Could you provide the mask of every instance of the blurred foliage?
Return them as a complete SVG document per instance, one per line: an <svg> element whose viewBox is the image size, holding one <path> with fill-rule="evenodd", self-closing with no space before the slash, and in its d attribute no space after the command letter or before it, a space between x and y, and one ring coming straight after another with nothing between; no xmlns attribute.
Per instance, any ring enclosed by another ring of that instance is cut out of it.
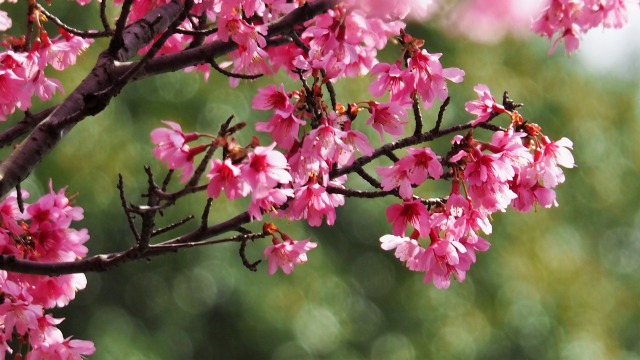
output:
<svg viewBox="0 0 640 360"><path fill-rule="evenodd" d="M468 121L472 118L462 110L464 102L476 97L471 88L478 83L486 83L497 97L506 89L514 100L527 104L521 112L554 139L566 136L573 140L578 168L566 171L567 182L557 189L560 207L527 214L512 212L494 215L491 251L481 254L463 284L455 282L446 292L422 283L422 275L407 271L393 256L379 248L379 237L391 231L383 212L393 199L364 200L352 199L339 209L336 226L317 228L277 221L293 238L318 240L320 246L309 254L309 262L290 275L267 276L264 263L255 274L243 267L235 244L194 249L143 262L129 264L110 272L88 275L89 285L70 306L54 313L67 319L62 326L64 333L95 341L98 350L93 359L595 359L640 359L640 218L637 180L640 174L640 127L638 79L625 80L587 74L577 60L559 54L547 56L548 43L540 39L528 42L506 41L494 47L448 38L434 29L415 27L410 32L425 39L429 52L443 52L442 64L466 70L465 82L450 86L452 102L445 115L445 126ZM143 165L150 164L159 178L166 171L152 156L149 132L167 118L181 123L185 130L215 132L222 121L231 115L250 124L267 119L268 114L249 109L255 90L273 80L265 78L230 89L225 78L213 74L207 83L199 75L177 72L144 80L127 87L102 114L80 123L23 185L36 197L47 189L48 178L54 178L54 189L66 185L87 216L81 225L91 229L90 254L121 250L133 243L115 188L118 173L123 174L130 201L138 201L145 184ZM338 100L344 103L367 99L367 77L337 83ZM104 41L85 54L83 63L72 72L60 74L68 94L89 70ZM206 200L202 195L183 200L167 216L167 223L191 213L200 214ZM215 202L210 221L222 220L238 212L246 203ZM265 240L248 246L249 258L259 259ZM74 25L84 27L83 17L70 17L63 6L61 17L75 19ZM424 196L438 196L443 188L417 190ZM382 57L393 60L398 49L391 46ZM245 144L252 135L251 126L238 137ZM428 123L435 120L436 109L424 112ZM289 91L300 86L282 75ZM365 184L353 178L351 186L364 188ZM443 149L449 139L429 146Z"/></svg>

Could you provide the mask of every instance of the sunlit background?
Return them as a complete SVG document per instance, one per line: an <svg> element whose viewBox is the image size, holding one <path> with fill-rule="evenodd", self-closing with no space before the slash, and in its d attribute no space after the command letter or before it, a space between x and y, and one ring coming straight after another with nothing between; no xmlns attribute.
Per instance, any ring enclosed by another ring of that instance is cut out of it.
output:
<svg viewBox="0 0 640 360"><path fill-rule="evenodd" d="M619 40L587 39L580 54L568 56L560 50L548 56L549 41L535 37L506 38L494 44L482 44L447 34L429 22L409 28L414 36L425 39L428 52L443 52L443 66L465 69L465 82L450 86L452 103L445 115L445 126L472 120L463 110L463 103L474 98L473 85L485 82L497 97L506 89L515 101L526 103L520 112L554 140L565 136L573 140L577 168L566 171L567 181L557 189L560 207L524 214L511 211L494 215L491 251L479 255L464 283L453 282L447 291L423 283L421 274L409 272L390 254L379 249L379 236L391 232L383 211L394 199L350 200L339 210L336 226L315 228L284 221L276 222L295 239L310 238L320 244L292 275L267 275L264 263L255 274L243 267L236 244L199 248L127 265L107 273L88 274L89 286L66 308L54 312L65 318L63 333L96 342L95 359L629 359L640 359L640 198L637 181L640 174L639 68L637 29ZM47 190L48 179L53 177L55 189L66 185L87 216L81 225L90 229L90 253L95 254L125 249L133 244L115 187L118 173L123 174L130 201L138 201L145 185L143 165L150 164L159 177L166 171L152 156L149 132L164 120L179 121L187 131L214 132L229 115L252 124L269 116L250 109L255 90L272 80L261 80L230 89L222 76L214 76L207 82L197 75L178 72L145 80L127 87L102 114L81 123L23 185L35 198ZM338 101L345 103L367 99L368 77L337 83ZM76 72L59 74L68 93L89 70L103 43L85 55L85 61ZM202 212L205 197L195 196L179 203L165 221ZM214 203L210 222L229 218L247 205L222 201ZM249 259L260 259L267 240L248 245ZM62 12L74 26L86 27L85 19ZM391 46L381 57L390 61L397 56L398 47ZM440 196L436 189L418 189L423 196ZM238 137L244 143L253 135L250 127ZM288 90L300 87L282 75ZM427 123L435 121L434 110L425 113ZM447 140L429 146L442 149ZM364 188L355 178L352 186Z"/></svg>

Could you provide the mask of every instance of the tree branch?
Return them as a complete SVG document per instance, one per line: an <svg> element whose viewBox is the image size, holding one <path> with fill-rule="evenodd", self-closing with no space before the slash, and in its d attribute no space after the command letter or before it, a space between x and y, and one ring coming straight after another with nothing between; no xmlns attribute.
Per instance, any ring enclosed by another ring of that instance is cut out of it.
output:
<svg viewBox="0 0 640 360"><path fill-rule="evenodd" d="M145 17L130 25L122 33L122 43L112 41L108 50L101 54L94 68L84 81L44 120L39 124L25 140L0 166L0 197L5 195L19 183L27 177L33 169L62 139L76 124L88 116L100 113L117 93L105 92L119 78L136 66L137 62L122 64L145 46L158 34L169 26L173 20L181 14L183 7L177 0L150 11ZM190 66L207 63L213 58L226 54L238 47L235 43L216 41L192 49L188 49L176 54L171 54L150 59L132 80L136 80L153 75L182 69ZM337 0L320 0L310 4L308 3L269 25L268 30L268 46L284 43L281 35L287 33L292 28L333 7Z"/></svg>
<svg viewBox="0 0 640 360"><path fill-rule="evenodd" d="M95 115L104 109L115 94L103 91L114 84L118 77L114 75L114 58L106 51L99 56L96 64L90 73L72 93L42 121L35 128L27 138L0 165L0 196L4 196L20 182L26 178L37 164L47 155L78 122L90 115ZM146 16L128 27L123 34L123 51L117 51L117 60L123 61L134 55L141 48L147 44L142 41L151 41L160 31L164 30L161 25L167 26L181 14L183 5L173 2L153 10Z"/></svg>
<svg viewBox="0 0 640 360"><path fill-rule="evenodd" d="M245 234L219 239L210 239L223 233L231 231L250 221L249 213L244 212L226 221L204 229L199 228L186 234L158 244L141 247L137 245L124 251L93 256L82 260L70 262L41 262L19 259L12 255L0 255L0 269L28 274L35 274L53 276L76 273L97 272L106 271L126 263L140 259L147 259L169 253L173 253L181 249L230 242L244 242L248 240L266 237L268 234Z"/></svg>

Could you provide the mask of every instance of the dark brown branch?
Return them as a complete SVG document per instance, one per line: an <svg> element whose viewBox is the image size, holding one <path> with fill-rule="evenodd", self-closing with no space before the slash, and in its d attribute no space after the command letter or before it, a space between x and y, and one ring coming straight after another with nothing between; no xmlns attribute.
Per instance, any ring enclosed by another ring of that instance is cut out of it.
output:
<svg viewBox="0 0 640 360"><path fill-rule="evenodd" d="M176 28L176 33L185 35L196 36L201 36L205 37L216 33L219 29L215 28L204 30L190 30L179 28L177 30Z"/></svg>
<svg viewBox="0 0 640 360"><path fill-rule="evenodd" d="M30 131L34 128L52 113L56 109L55 105L36 114L32 114L27 111L23 120L22 120L0 134L0 148L2 148L11 145L13 142L15 140L26 133Z"/></svg>
<svg viewBox="0 0 640 360"><path fill-rule="evenodd" d="M355 172L372 186L376 188L381 189L382 187L381 183L376 179L370 175L361 167L355 169Z"/></svg>
<svg viewBox="0 0 640 360"><path fill-rule="evenodd" d="M138 246L143 249L149 246L149 243L154 231L155 225L155 218L158 211L156 208L159 204L159 200L155 192L157 188L153 178L153 174L149 166L145 166L145 171L147 175L147 204L148 210L143 212L141 215L142 221L139 238L137 242Z"/></svg>
<svg viewBox="0 0 640 360"><path fill-rule="evenodd" d="M422 133L423 123L420 105L417 94L414 94L413 97L412 105L416 126L414 132L414 136L419 134Z"/></svg>
<svg viewBox="0 0 640 360"><path fill-rule="evenodd" d="M103 0L101 1L100 2L100 18L105 32L112 32L106 13L106 5L107 1Z"/></svg>
<svg viewBox="0 0 640 360"><path fill-rule="evenodd" d="M178 53L165 55L151 60L137 78L142 78L162 73L170 72L182 69L191 66L206 64L213 58L216 58L237 49L237 45L232 42L215 41L196 48L188 49ZM281 36L286 34L297 25L301 24L317 15L325 12L337 4L337 0L319 0L312 3L305 3L305 5L294 10L283 17L272 23L268 24L267 37L267 47L284 44L291 41L290 37L285 38ZM126 68L132 64L124 64L120 67ZM126 71L124 68L119 71Z"/></svg>
<svg viewBox="0 0 640 360"><path fill-rule="evenodd" d="M201 218L201 223L200 227L201 231L205 231L208 225L208 218L213 200L212 198L208 198L203 211Z"/></svg>
<svg viewBox="0 0 640 360"><path fill-rule="evenodd" d="M241 241L239 249L239 254L241 258L243 265L251 271L254 272L258 271L257 270L257 265L263 260L258 260L254 262L250 262L246 256L246 245L249 239L253 240L255 238L248 238ZM270 234L264 233L260 233L262 234L251 234L256 236L265 237L269 235ZM243 236L248 236L248 234L246 235L240 235Z"/></svg>
<svg viewBox="0 0 640 360"><path fill-rule="evenodd" d="M145 17L124 29L122 24L126 23L126 16L120 16L116 25L115 33L108 50L100 56L96 65L87 78L43 121L34 130L31 134L0 166L0 197L15 187L17 183L25 179L31 171L58 143L77 123L88 116L100 113L108 104L114 93L103 93L116 80L136 66L136 63L114 63L113 59L124 61L137 54L138 50L145 46L158 34L165 29L182 11L182 5L175 1L151 10ZM193 49L188 49L176 54L170 54L152 59L136 75L134 79L140 79L151 75L173 71L195 65L208 63L210 59L223 55L237 48L236 43L216 41ZM296 9L280 19L268 25L268 46L285 43L291 40L281 36L294 27L333 7L337 0L319 0ZM122 32L121 40L117 40L119 31ZM127 0L124 6L131 3Z"/></svg>
<svg viewBox="0 0 640 360"><path fill-rule="evenodd" d="M330 177L333 178L350 173L379 157L387 154L391 151L426 142L431 141L437 138L453 133L469 129L475 127L470 123L466 123L453 126L442 130L435 131L433 130L425 133L404 138L382 146L374 151L372 155L368 156L363 156L355 160L351 165L338 169L334 170L330 173Z"/></svg>
<svg viewBox="0 0 640 360"><path fill-rule="evenodd" d="M431 131L439 131L441 125L443 120L444 113L446 109L450 102L450 98L449 95L441 105L439 109L438 115L436 123L434 127Z"/></svg>
<svg viewBox="0 0 640 360"><path fill-rule="evenodd" d="M124 251L109 254L93 256L82 260L71 262L41 262L19 259L12 255L0 255L0 268L4 270L28 274L35 274L53 276L57 276L67 274L93 272L103 272L117 267L126 263L141 259L149 259L153 257L175 252L182 249L231 242L240 242L265 237L264 234L239 235L221 239L205 240L210 237L206 235L196 236L192 236L193 232L170 241L144 248L134 247ZM186 238L190 238L190 241L179 241Z"/></svg>
<svg viewBox="0 0 640 360"><path fill-rule="evenodd" d="M155 237L162 234L172 230L185 224L194 219L195 217L194 215L190 215L185 218L180 220L177 222L155 230L153 232L150 237Z"/></svg>
<svg viewBox="0 0 640 360"><path fill-rule="evenodd" d="M107 51L111 54L115 56L116 52L121 49L121 48L124 43L124 39L123 34L134 0L124 0L121 9L120 15L116 21L114 35L111 40Z"/></svg>
<svg viewBox="0 0 640 360"><path fill-rule="evenodd" d="M341 188L330 186L326 188L327 193L339 194L343 195L347 197L362 198L377 198L389 196L398 196L397 191L382 191L384 190L376 191L366 191L350 189Z"/></svg>
<svg viewBox="0 0 640 360"><path fill-rule="evenodd" d="M140 241L140 236L136 228L135 223L135 216L132 214L127 202L124 190L123 178L121 174L118 174L118 178L119 178L117 186L120 195L121 205L125 213L129 227L137 243L141 242Z"/></svg>
<svg viewBox="0 0 640 360"><path fill-rule="evenodd" d="M31 133L0 165L0 196L3 196L28 176L31 171L62 139L77 123L90 115L99 114L108 104L114 93L102 93L111 86L117 79L114 75L115 66L113 57L108 52L103 52L99 57L97 63L90 73L73 92L42 121L35 128ZM173 2L153 10L144 18L129 26L123 34L123 42L122 47L127 50L119 54L118 60L127 60L126 56L133 54L144 45L139 42L145 38L152 39L160 31L165 29L160 25L148 26L152 19L165 19L159 22L169 24L171 20L179 16L182 10L182 6ZM139 33L145 31L146 35L143 39Z"/></svg>
<svg viewBox="0 0 640 360"><path fill-rule="evenodd" d="M216 59L212 59L209 63L211 66L213 68L220 73L225 76L229 77L242 79L249 80L254 80L259 78L263 76L265 74L257 74L253 75L245 74L234 73L224 69L219 66L215 60Z"/></svg>
<svg viewBox="0 0 640 360"><path fill-rule="evenodd" d="M24 214L25 209L24 206L24 201L22 195L21 185L20 183L16 185L16 200L20 213Z"/></svg>

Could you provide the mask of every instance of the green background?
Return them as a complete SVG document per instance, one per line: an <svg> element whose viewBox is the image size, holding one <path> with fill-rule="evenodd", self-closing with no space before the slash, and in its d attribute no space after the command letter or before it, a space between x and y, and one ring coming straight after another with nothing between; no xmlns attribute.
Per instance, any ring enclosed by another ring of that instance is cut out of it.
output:
<svg viewBox="0 0 640 360"><path fill-rule="evenodd" d="M479 255L463 284L455 282L444 292L422 282L422 275L406 270L393 256L379 248L379 236L391 232L383 211L393 199L350 200L338 210L338 219L334 227L311 228L303 224L277 223L295 239L311 238L320 245L309 254L309 262L290 275L267 275L264 263L255 274L243 267L235 244L204 247L127 265L106 273L88 274L89 285L67 308L54 310L56 316L68 318L61 326L65 334L96 342L95 359L577 359L640 359L640 226L638 182L640 153L637 79L588 74L578 60L561 54L547 55L549 43L542 39L507 40L497 45L480 45L445 36L435 28L413 26L410 32L425 41L428 51L445 53L441 59L445 67L458 67L467 71L464 83L450 86L452 104L446 112L444 126L470 121L472 116L463 111L464 102L476 97L472 89L476 83L486 83L498 99L502 90L508 90L515 101L526 103L520 112L555 140L567 135L574 143L577 168L565 171L568 180L556 190L560 207L524 214L512 211L493 215L492 249ZM123 174L130 201L139 201L145 185L143 165L150 164L159 177L165 170L153 157L148 133L165 119L180 122L186 131L216 132L219 124L231 114L250 124L268 119L268 113L252 111L250 105L257 88L269 84L270 78L240 85L237 89L230 89L225 78L214 75L205 83L201 76L177 72L130 84L102 113L79 124L22 186L32 193L32 200L47 190L48 179L53 177L55 189L66 185L87 217L78 225L90 229L90 254L122 250L133 244L115 188L118 172ZM87 74L105 41L98 41L73 72L51 75L62 79L67 94ZM367 99L368 77L337 83L338 101L345 103ZM166 222L191 214L199 215L206 199L201 195L184 199L167 216ZM231 217L247 203L215 202L210 222ZM259 259L268 239L247 246L249 259ZM420 188L418 193L427 197L442 195L441 188ZM60 11L74 26L83 27L85 19ZM392 62L399 48L392 46L381 57ZM427 127L434 122L435 110L424 112ZM250 127L238 136L244 143L252 136ZM449 139L429 145L444 150ZM289 90L300 87L281 75ZM353 187L364 188L363 182L353 179ZM374 134L372 144L380 145Z"/></svg>

